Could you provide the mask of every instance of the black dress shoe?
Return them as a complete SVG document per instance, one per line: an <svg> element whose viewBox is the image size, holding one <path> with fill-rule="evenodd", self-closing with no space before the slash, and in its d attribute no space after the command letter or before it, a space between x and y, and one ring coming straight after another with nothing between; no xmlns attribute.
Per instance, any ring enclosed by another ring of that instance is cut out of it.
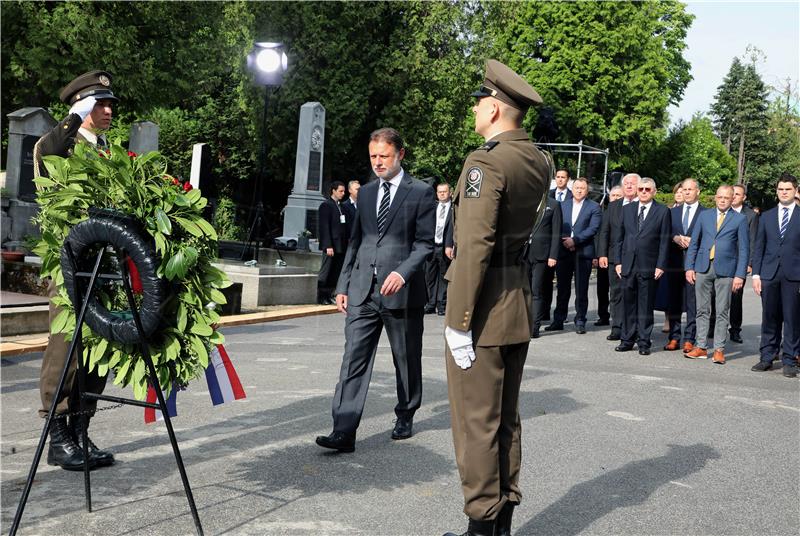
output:
<svg viewBox="0 0 800 536"><path fill-rule="evenodd" d="M424 310L424 314L432 314L436 312L436 310L435 306L425 306Z"/></svg>
<svg viewBox="0 0 800 536"><path fill-rule="evenodd" d="M397 418L394 428L390 437L394 440L403 440L412 437L413 417L408 418Z"/></svg>
<svg viewBox="0 0 800 536"><path fill-rule="evenodd" d="M751 371L761 372L770 370L772 367L772 362L763 361L759 361L757 364L752 367L751 366Z"/></svg>
<svg viewBox="0 0 800 536"><path fill-rule="evenodd" d="M633 344L623 343L615 347L615 351L619 352L623 352L632 351L634 347Z"/></svg>
<svg viewBox="0 0 800 536"><path fill-rule="evenodd" d="M611 333L606 338L607 340L612 341L616 341L621 340L621 336L619 334Z"/></svg>
<svg viewBox="0 0 800 536"><path fill-rule="evenodd" d="M317 445L322 447L347 453L354 452L354 445L355 439L354 435L347 434L342 432L333 431L329 436L317 436L316 441Z"/></svg>
<svg viewBox="0 0 800 536"><path fill-rule="evenodd" d="M651 353L651 352L649 348L640 348L638 352L640 356L641 355L650 355Z"/></svg>
<svg viewBox="0 0 800 536"><path fill-rule="evenodd" d="M87 434L87 440L90 464L96 467L103 467L113 465L115 461L113 454L109 451L99 449ZM82 420L80 417L70 418L70 427L76 442L76 443L83 453L83 429Z"/></svg>
<svg viewBox="0 0 800 536"><path fill-rule="evenodd" d="M51 422L50 437L50 441L47 458L48 465L58 466L66 470L75 471L83 470L84 466L83 450L75 441L66 421L66 417L54 418ZM90 468L94 467L91 462L90 457Z"/></svg>
<svg viewBox="0 0 800 536"><path fill-rule="evenodd" d="M540 338L540 329L539 327L535 327L533 330L531 338L534 339Z"/></svg>
<svg viewBox="0 0 800 536"><path fill-rule="evenodd" d="M576 333L579 334L586 334L586 330L585 325L581 324L576 324Z"/></svg>
<svg viewBox="0 0 800 536"><path fill-rule="evenodd" d="M736 343L743 343L743 340L739 332L731 332L730 335L730 340Z"/></svg>
<svg viewBox="0 0 800 536"><path fill-rule="evenodd" d="M599 319L593 324L596 326L609 326L610 324L610 320L608 319Z"/></svg>
<svg viewBox="0 0 800 536"><path fill-rule="evenodd" d="M559 331L564 329L563 323L551 323L551 324L545 327L544 330L548 332L555 331Z"/></svg>
<svg viewBox="0 0 800 536"><path fill-rule="evenodd" d="M441 310L437 312L437 315L440 316L445 316L445 311Z"/></svg>
<svg viewBox="0 0 800 536"><path fill-rule="evenodd" d="M782 373L784 377L791 378L796 378L798 375L798 367L795 365L784 365Z"/></svg>
<svg viewBox="0 0 800 536"><path fill-rule="evenodd" d="M470 519L469 522L467 531L461 534L460 536L495 536L495 521L478 521ZM459 536L452 532L448 532L443 536Z"/></svg>

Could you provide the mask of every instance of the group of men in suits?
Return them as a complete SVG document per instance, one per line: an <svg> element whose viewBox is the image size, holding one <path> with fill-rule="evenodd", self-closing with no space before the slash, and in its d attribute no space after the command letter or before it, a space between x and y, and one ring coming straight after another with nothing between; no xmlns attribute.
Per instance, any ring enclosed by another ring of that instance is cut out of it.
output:
<svg viewBox="0 0 800 536"><path fill-rule="evenodd" d="M754 372L770 369L774 356L782 353L785 377L797 376L798 299L796 241L800 233L793 232L796 179L785 173L777 184L778 199L786 214L786 231L782 236L775 208L761 217L746 204L746 188L742 185L722 185L717 189L714 209L705 209L699 202L700 188L697 180L688 177L680 186L684 201L670 209L654 200L656 182L633 173L624 176L619 187L613 188L597 232L594 206L575 208L584 196L584 181L574 180L572 192L567 189L568 171L559 170L547 209L532 236L529 256L533 297L531 335L539 338L541 322L548 316L553 274L546 271L555 267L558 295L552 323L544 331L563 330L570 297L571 278L575 277L575 333L585 333L588 280L592 257L597 258L597 269L608 268L608 290L610 306L611 332L606 339L619 342L614 350L624 352L636 349L642 356L651 354L654 309L659 281L663 276L667 283L669 334L664 351L682 350L687 359L711 359L713 363L724 364L727 341L742 343L742 292L747 275L753 273L754 288L762 297L763 308L761 361L753 367ZM764 279L756 270L766 251L770 251L769 279ZM769 281L767 294L762 293L763 281ZM775 225L766 224L771 216ZM596 324L603 325L602 317Z"/></svg>
<svg viewBox="0 0 800 536"><path fill-rule="evenodd" d="M347 189L350 196L345 200L345 185L340 181L334 181L330 184L329 197L322 202L318 209L318 226L319 246L322 253L322 263L318 274L317 293L317 304L334 304L333 291L339 278L357 209L357 200L360 184L357 180L353 180L348 183Z"/></svg>

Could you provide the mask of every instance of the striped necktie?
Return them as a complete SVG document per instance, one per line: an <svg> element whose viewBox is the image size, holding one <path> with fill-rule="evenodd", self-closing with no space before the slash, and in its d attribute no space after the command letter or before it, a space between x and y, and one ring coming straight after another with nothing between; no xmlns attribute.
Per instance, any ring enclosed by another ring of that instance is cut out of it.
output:
<svg viewBox="0 0 800 536"><path fill-rule="evenodd" d="M783 213L780 225L779 235L780 233L780 239L783 240L788 226L789 218L789 211L788 207L783 207Z"/></svg>
<svg viewBox="0 0 800 536"><path fill-rule="evenodd" d="M383 235L391 199L390 196L390 183L385 181L382 183L383 191L383 195L380 203L377 220L379 236Z"/></svg>

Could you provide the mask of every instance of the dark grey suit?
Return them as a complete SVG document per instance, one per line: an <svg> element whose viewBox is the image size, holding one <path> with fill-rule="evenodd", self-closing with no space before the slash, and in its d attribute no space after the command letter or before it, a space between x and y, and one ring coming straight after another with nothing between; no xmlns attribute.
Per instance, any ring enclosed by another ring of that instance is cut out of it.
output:
<svg viewBox="0 0 800 536"><path fill-rule="evenodd" d="M737 292L732 293L729 317L730 325L729 330L731 335L738 336L741 331L743 312L742 296L744 291L744 286ZM748 232L750 243L748 261L747 265L751 267L753 255L755 248L755 240L758 228L759 215L751 208L745 205L741 207L741 213L747 218Z"/></svg>
<svg viewBox="0 0 800 536"><path fill-rule="evenodd" d="M617 336L621 335L624 316L621 281L616 272L615 266L621 262L616 256L617 249L620 239L620 229L622 225L622 209L624 205L624 199L619 199L610 203L604 211L601 226L597 236L597 257L607 257L609 262L607 274L610 292L611 334Z"/></svg>
<svg viewBox="0 0 800 536"><path fill-rule="evenodd" d="M392 199L383 235L379 235L377 221L378 190L383 180L375 180L362 187L359 193L359 205L336 293L348 295L345 353L332 405L334 431L355 435L363 410L379 338L384 325L389 339L396 371L398 403L394 409L398 417L410 418L420 406L422 390L421 359L423 324L423 310L427 296L423 264L433 249L436 201L434 191L424 183L405 174ZM393 296L382 296L379 291L386 277L396 271L405 281L405 285Z"/></svg>
<svg viewBox="0 0 800 536"><path fill-rule="evenodd" d="M562 215L560 205L554 198L548 198L545 211L538 225L533 231L530 246L528 252L528 260L531 272L532 308L532 329L540 327L542 322L549 313L549 309L552 297L554 268L550 268L547 263L549 258L558 259L561 243Z"/></svg>

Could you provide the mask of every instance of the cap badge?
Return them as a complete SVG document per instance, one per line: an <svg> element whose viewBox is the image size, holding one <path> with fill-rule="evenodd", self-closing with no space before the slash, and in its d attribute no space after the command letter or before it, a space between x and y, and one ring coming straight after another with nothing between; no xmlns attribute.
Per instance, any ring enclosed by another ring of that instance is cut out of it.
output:
<svg viewBox="0 0 800 536"><path fill-rule="evenodd" d="M110 86L110 82L109 78L105 75L99 75L98 79L100 83L104 86Z"/></svg>
<svg viewBox="0 0 800 536"><path fill-rule="evenodd" d="M472 167L467 172L465 188L465 198L479 198L482 184L483 172L479 167Z"/></svg>

